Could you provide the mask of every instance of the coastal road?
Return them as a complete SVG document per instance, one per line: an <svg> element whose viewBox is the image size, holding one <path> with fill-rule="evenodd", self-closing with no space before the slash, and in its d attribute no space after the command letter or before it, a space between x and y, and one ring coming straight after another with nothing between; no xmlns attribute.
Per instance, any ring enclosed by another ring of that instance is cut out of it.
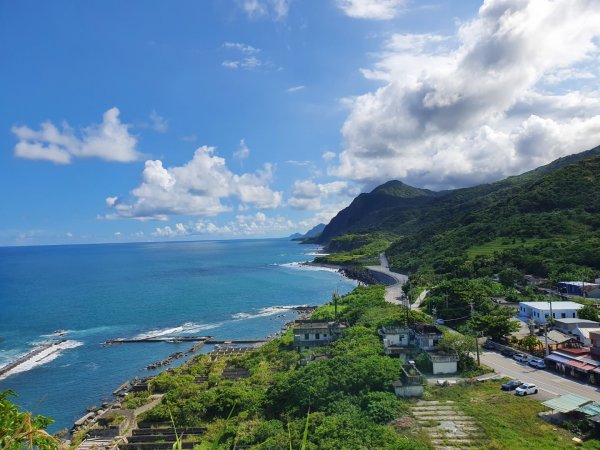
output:
<svg viewBox="0 0 600 450"><path fill-rule="evenodd" d="M540 390L540 400L543 401L553 397L568 394L576 394L600 403L600 392L598 388L592 385L578 382L569 378L563 377L556 373L550 371L535 369L525 364L519 363L512 359L495 352L483 352L481 356L481 362L486 365L494 369L496 372L508 377L518 379L522 381L536 384Z"/></svg>
<svg viewBox="0 0 600 450"><path fill-rule="evenodd" d="M395 280L395 283L387 286L385 294L385 300L390 303L402 305L401 297L403 296L402 287L409 277L405 275L390 271L388 262L386 256L382 253L380 256L380 266L367 266L368 269L377 272L381 273Z"/></svg>

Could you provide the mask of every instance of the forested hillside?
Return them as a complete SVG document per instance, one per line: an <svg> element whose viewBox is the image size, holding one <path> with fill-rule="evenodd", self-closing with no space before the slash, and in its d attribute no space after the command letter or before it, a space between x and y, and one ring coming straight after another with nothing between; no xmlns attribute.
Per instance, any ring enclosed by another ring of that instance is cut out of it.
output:
<svg viewBox="0 0 600 450"><path fill-rule="evenodd" d="M365 236L384 233L391 244L387 251L392 266L399 271L413 272L425 269L432 269L439 274L463 269L475 276L482 265L486 275L509 264L529 273L545 276L558 272L582 271L589 275L600 270L600 147L564 158L532 171L495 183L450 191L436 192L410 187L398 181L388 182L367 194L361 194L350 206L339 213L323 231L320 242L330 245L332 251L337 251L341 240L356 253L361 247L348 244L350 234L363 241L368 240Z"/></svg>

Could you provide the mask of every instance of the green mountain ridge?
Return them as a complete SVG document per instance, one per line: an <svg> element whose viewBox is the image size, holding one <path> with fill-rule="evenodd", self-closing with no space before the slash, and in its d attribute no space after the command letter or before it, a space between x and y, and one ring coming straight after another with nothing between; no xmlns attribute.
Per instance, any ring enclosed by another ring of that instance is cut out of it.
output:
<svg viewBox="0 0 600 450"><path fill-rule="evenodd" d="M324 229L319 241L326 244L344 234L362 235L382 232L393 233L397 238L388 251L393 267L407 271L414 271L443 259L467 254L471 248L500 238L525 242L533 240L561 240L567 243L576 240L594 243L593 239L600 238L600 146L587 151L555 160L551 163L520 175L493 183L466 188L437 192L411 187L399 181L390 181L376 188L372 192L361 194L346 208L338 213ZM600 269L600 259L588 254L587 266Z"/></svg>

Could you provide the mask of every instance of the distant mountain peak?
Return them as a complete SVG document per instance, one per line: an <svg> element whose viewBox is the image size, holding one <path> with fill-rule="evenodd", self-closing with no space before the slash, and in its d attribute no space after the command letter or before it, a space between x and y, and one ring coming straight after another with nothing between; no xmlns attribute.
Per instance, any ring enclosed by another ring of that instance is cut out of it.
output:
<svg viewBox="0 0 600 450"><path fill-rule="evenodd" d="M312 228L304 234L299 233L295 233L288 237L291 239L294 240L300 240L314 238L318 237L322 232L326 226L325 224L321 223Z"/></svg>
<svg viewBox="0 0 600 450"><path fill-rule="evenodd" d="M434 194L434 192L426 189L422 189L410 186L398 180L391 180L375 188L370 194L383 194L401 198L412 198L428 196Z"/></svg>

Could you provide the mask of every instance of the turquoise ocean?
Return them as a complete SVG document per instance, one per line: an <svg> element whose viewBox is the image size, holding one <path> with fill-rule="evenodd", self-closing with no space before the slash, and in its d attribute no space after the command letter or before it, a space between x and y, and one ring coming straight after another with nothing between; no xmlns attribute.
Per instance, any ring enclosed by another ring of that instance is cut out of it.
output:
<svg viewBox="0 0 600 450"><path fill-rule="evenodd" d="M187 351L194 343L144 343L103 345L107 339L153 336L209 335L219 339L261 339L278 332L285 323L297 317L297 312L288 308L294 306L324 304L336 289L342 294L350 291L357 284L332 271L305 267L296 263L312 260L320 248L281 239L253 240L20 247L0 247L0 367L39 346L58 337L52 333L63 329L65 341L51 353L32 360L0 379L0 391L11 389L19 395L14 401L27 410L53 417L55 421L49 431L72 427L72 423L86 412L87 407L111 400L113 391L125 381L158 373L143 368L178 351ZM213 350L209 344L201 352ZM185 359L179 359L173 365L181 364Z"/></svg>

